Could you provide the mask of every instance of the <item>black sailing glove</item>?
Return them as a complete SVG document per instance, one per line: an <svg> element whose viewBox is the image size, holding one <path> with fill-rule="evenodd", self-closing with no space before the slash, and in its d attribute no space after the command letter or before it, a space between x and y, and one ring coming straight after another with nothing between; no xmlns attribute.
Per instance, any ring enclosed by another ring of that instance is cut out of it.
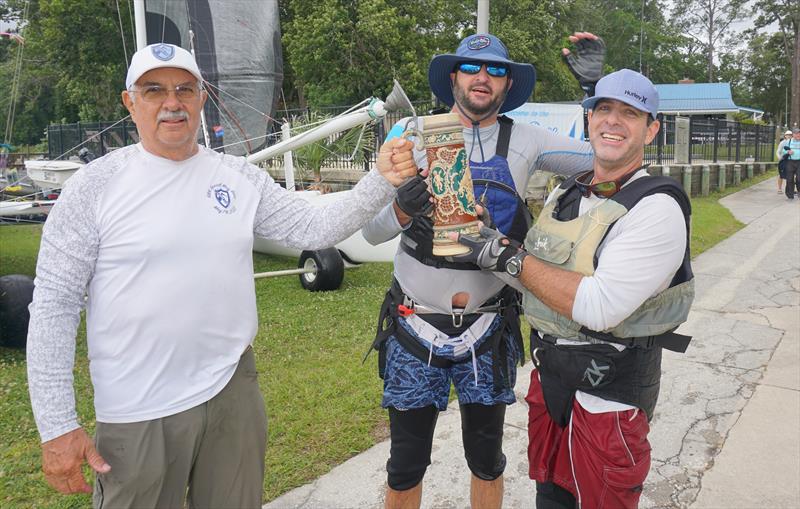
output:
<svg viewBox="0 0 800 509"><path fill-rule="evenodd" d="M412 217L427 216L433 211L433 205L430 200L431 196L425 179L419 175L409 179L397 189L396 203L403 212Z"/></svg>
<svg viewBox="0 0 800 509"><path fill-rule="evenodd" d="M453 260L473 263L483 270L505 272L506 262L520 250L520 244L504 236L497 230L482 226L479 235L459 235L458 242L471 248L470 252L462 255L453 256Z"/></svg>
<svg viewBox="0 0 800 509"><path fill-rule="evenodd" d="M606 47L603 40L599 37L596 39L581 39L575 45L575 50L566 55L561 55L572 73L578 81L581 87L586 93L588 97L593 97L596 83L602 78L604 59L605 61Z"/></svg>

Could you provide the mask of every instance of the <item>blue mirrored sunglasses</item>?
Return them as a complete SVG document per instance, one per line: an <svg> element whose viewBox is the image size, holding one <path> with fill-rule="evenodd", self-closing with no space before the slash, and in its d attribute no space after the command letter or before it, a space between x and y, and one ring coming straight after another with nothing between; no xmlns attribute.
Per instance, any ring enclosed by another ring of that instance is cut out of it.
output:
<svg viewBox="0 0 800 509"><path fill-rule="evenodd" d="M478 74L485 64L487 73L488 74L493 77L505 77L508 73L508 66L493 64L491 65L478 62L462 62L456 66L458 71L471 75Z"/></svg>

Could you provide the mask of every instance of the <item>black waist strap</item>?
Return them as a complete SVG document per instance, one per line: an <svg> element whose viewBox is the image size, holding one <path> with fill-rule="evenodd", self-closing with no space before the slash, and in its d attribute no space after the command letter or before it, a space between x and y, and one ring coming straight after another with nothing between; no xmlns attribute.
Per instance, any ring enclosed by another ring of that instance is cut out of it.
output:
<svg viewBox="0 0 800 509"><path fill-rule="evenodd" d="M627 347L651 348L655 346L673 351L679 353L684 353L688 347L692 337L690 336L669 332L653 336L630 338L619 338L610 334L591 330L584 326L580 330L580 332L590 337L604 341L620 344Z"/></svg>
<svg viewBox="0 0 800 509"><path fill-rule="evenodd" d="M416 248L412 247L408 244L408 240L405 235L401 235L400 246L403 251L416 259L423 264L437 268L445 268L457 270L481 270L478 266L472 263L464 262L458 262L450 261L442 257L430 256L420 253Z"/></svg>

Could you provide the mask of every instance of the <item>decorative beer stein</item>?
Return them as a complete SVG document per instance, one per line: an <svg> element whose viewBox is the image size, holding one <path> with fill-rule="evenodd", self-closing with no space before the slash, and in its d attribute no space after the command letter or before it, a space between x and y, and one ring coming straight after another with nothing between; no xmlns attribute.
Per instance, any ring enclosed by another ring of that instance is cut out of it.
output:
<svg viewBox="0 0 800 509"><path fill-rule="evenodd" d="M422 130L413 129L407 130L403 136L417 138L417 148L426 150L429 172L427 179L430 191L434 199L433 226L434 232L432 253L437 256L450 256L468 253L470 248L448 238L448 233L453 232L467 235L479 233L479 222L476 214L473 187L468 158L465 150L461 123L457 114L450 113L437 115L422 116Z"/></svg>

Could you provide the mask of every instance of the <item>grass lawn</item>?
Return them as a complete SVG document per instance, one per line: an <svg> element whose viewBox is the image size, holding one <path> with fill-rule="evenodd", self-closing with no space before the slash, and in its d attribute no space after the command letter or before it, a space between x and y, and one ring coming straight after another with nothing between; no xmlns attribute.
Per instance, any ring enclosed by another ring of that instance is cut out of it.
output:
<svg viewBox="0 0 800 509"><path fill-rule="evenodd" d="M256 281L260 327L254 346L269 419L269 439L264 499L270 500L291 489L317 478L342 462L388 436L386 413L380 408L381 382L377 375L376 356L372 354L363 366L361 361L372 340L380 303L391 278L391 264L369 264L346 272L342 289L335 292L311 293L302 289L296 277L267 278ZM28 398L24 352L0 347L0 508L73 508L90 506L90 497L83 495L63 496L47 487L40 471L39 442ZM699 254L742 227L717 201L722 195L692 199L694 209L692 237L693 254ZM19 273L33 275L41 226L0 226L0 274ZM85 340L85 331L82 325L79 335L75 375L76 397L80 421L92 432L94 416ZM291 259L254 255L256 272L292 268L297 261ZM748 185L776 175L772 172L744 184Z"/></svg>

